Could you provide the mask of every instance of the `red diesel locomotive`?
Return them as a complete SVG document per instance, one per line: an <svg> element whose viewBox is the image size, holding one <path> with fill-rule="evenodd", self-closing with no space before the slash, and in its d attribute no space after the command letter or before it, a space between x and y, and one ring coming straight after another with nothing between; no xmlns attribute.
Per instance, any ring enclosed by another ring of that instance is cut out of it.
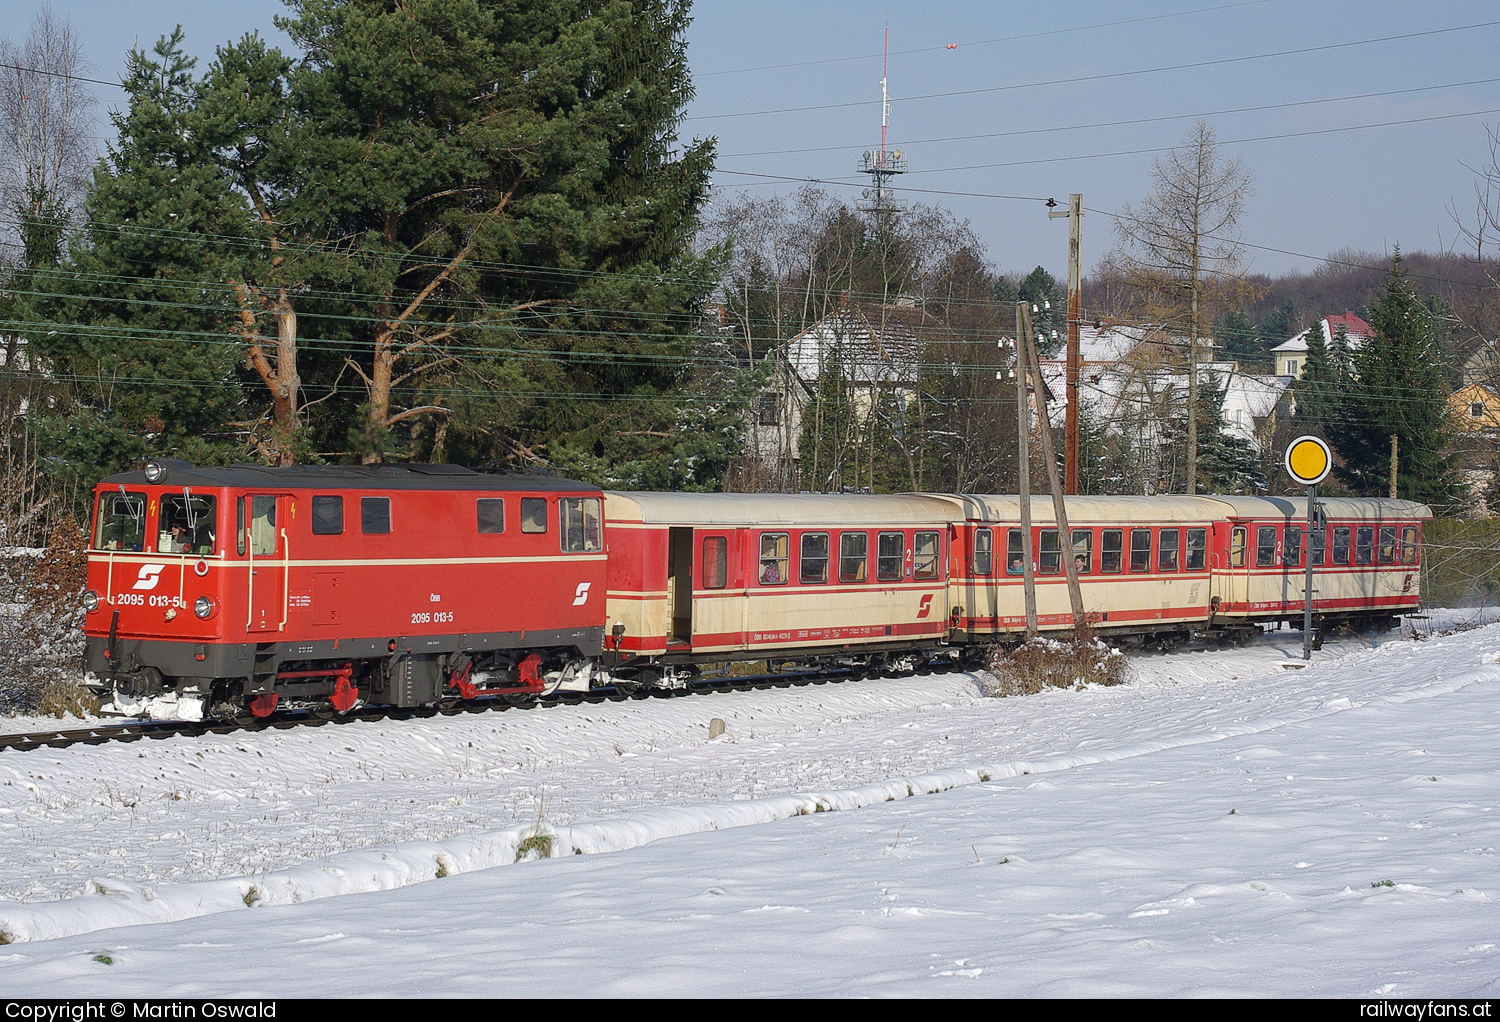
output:
<svg viewBox="0 0 1500 1022"><path fill-rule="evenodd" d="M706 663L765 658L820 667L908 669L932 660L972 664L990 643L1022 634L1019 504L1015 496L912 494L884 496L622 493L546 475L479 472L446 465L205 468L161 460L98 485L85 602L88 670L117 712L189 717L205 712L262 716L290 707L340 714L363 702L405 707L492 696L529 698L560 688L681 684ZM1073 557L1096 632L1166 645L1192 634L1239 638L1272 621L1301 622L1306 557L1312 557L1317 625L1380 623L1417 608L1421 523L1431 512L1409 500L1323 500L1327 530L1305 536L1306 501L1293 497L1069 497L1072 534L1064 543L1051 519L1050 502L1033 501L1039 624L1045 630L1071 627L1061 558Z"/></svg>

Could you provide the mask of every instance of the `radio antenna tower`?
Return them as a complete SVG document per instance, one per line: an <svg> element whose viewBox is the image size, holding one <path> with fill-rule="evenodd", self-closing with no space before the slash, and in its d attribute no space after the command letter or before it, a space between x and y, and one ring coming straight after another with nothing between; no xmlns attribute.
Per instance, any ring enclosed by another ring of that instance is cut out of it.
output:
<svg viewBox="0 0 1500 1022"><path fill-rule="evenodd" d="M878 222L888 215L901 212L905 207L904 201L895 198L890 181L893 176L907 171L906 159L901 150L887 150L887 131L889 111L889 102L887 86L888 76L889 29L888 21L885 27L885 39L881 83L882 95L881 141L879 150L868 150L863 153L860 172L871 177L872 187L863 190L862 199L858 207L861 211L872 213Z"/></svg>

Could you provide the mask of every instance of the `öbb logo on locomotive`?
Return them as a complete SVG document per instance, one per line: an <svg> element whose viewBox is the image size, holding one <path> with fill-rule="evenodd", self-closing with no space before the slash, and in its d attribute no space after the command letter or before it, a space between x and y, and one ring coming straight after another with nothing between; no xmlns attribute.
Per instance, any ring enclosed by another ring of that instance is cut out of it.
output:
<svg viewBox="0 0 1500 1022"><path fill-rule="evenodd" d="M1014 495L916 493L888 495L650 493L611 491L550 475L477 471L446 465L209 468L161 460L151 470L110 476L96 487L86 606L87 668L102 697L119 712L138 712L162 696L218 714L264 715L291 710L345 712L363 703L407 707L486 698L533 699L559 689L682 685L708 666L753 660L810 671L888 672L977 666L991 643L1018 641L1024 628L1020 500ZM1093 630L1118 644L1171 645L1193 636L1235 642L1274 622L1301 624L1307 563L1312 563L1315 628L1385 624L1417 607L1425 505L1399 500L1324 499L1320 531L1307 533L1306 498L1218 496L1069 497L1070 536L1060 536L1048 502L1033 501L1031 543L1040 629L1072 628L1062 557L1073 558Z"/></svg>

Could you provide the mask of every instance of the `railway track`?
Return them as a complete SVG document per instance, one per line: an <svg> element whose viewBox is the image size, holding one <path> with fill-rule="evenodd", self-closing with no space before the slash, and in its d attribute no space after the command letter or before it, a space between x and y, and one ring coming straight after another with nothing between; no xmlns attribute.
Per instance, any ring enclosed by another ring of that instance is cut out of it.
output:
<svg viewBox="0 0 1500 1022"><path fill-rule="evenodd" d="M798 687L848 681L854 676L850 671L820 673L802 673L699 679L677 689L651 689L628 692L605 688L588 692L557 692L526 703L490 700L416 709L378 708L356 710L345 715L324 716L294 711L262 720L247 721L212 719L194 722L178 721L136 721L4 735L0 735L0 750L60 749L75 745L96 745L173 737L289 729L366 721L423 719L512 710L524 711L555 706L672 698L729 691Z"/></svg>

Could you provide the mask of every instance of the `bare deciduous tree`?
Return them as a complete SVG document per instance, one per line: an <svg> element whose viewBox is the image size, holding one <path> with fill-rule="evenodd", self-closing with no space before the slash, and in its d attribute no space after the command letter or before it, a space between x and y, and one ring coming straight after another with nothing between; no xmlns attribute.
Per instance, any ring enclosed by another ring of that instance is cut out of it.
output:
<svg viewBox="0 0 1500 1022"><path fill-rule="evenodd" d="M1135 312L1187 335L1188 405L1186 451L1188 493L1197 492L1198 344L1219 309L1246 296L1249 286L1242 276L1243 247L1236 234L1250 191L1250 177L1238 158L1224 160L1213 127L1201 120L1192 127L1177 148L1152 163L1153 190L1137 206L1124 205L1115 222L1119 248L1106 259L1107 265L1129 285Z"/></svg>
<svg viewBox="0 0 1500 1022"><path fill-rule="evenodd" d="M19 247L26 263L56 259L67 215L84 193L93 156L93 95L87 83L77 80L87 69L80 42L72 27L44 5L36 14L28 37L20 44L0 39L0 206L4 212L4 228L0 235Z"/></svg>

